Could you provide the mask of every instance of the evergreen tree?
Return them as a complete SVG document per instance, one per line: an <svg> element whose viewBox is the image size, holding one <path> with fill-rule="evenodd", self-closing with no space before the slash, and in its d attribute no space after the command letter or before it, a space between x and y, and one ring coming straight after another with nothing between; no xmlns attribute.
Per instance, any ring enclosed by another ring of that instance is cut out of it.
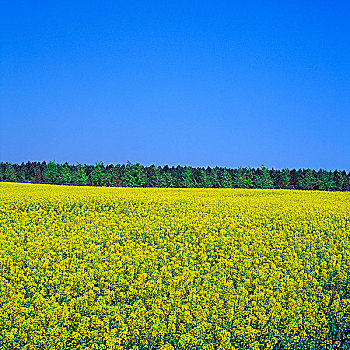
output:
<svg viewBox="0 0 350 350"><path fill-rule="evenodd" d="M297 171L294 169L293 168L290 172L290 185L292 189L297 189Z"/></svg>
<svg viewBox="0 0 350 350"><path fill-rule="evenodd" d="M107 182L107 178L106 174L104 170L103 163L101 162L96 162L95 166L92 171L91 174L91 180L94 185L99 185L97 186L105 185Z"/></svg>
<svg viewBox="0 0 350 350"><path fill-rule="evenodd" d="M300 175L297 180L297 185L299 189L314 189L314 187L316 184L316 180L315 178L312 170L308 168L302 173Z"/></svg>
<svg viewBox="0 0 350 350"><path fill-rule="evenodd" d="M16 181L20 180L21 178L20 174L21 166L17 164L12 164L14 170L16 175Z"/></svg>
<svg viewBox="0 0 350 350"><path fill-rule="evenodd" d="M106 184L109 186L116 186L117 177L117 173L113 166L109 166L107 170L106 179Z"/></svg>
<svg viewBox="0 0 350 350"><path fill-rule="evenodd" d="M329 191L334 190L334 184L335 186L333 174L330 170L329 172L325 170L320 170L318 175L319 175L318 179L319 185L319 189L321 190L325 190Z"/></svg>
<svg viewBox="0 0 350 350"><path fill-rule="evenodd" d="M19 179L24 182L25 180L26 182L26 176L25 169L22 168L19 173Z"/></svg>
<svg viewBox="0 0 350 350"><path fill-rule="evenodd" d="M115 186L120 187L122 186L121 182L121 178L122 174L121 166L122 165L118 164L114 167L115 179Z"/></svg>
<svg viewBox="0 0 350 350"><path fill-rule="evenodd" d="M247 174L246 174L244 169L240 166L236 171L234 176L234 180L233 181L234 187L241 188L246 188L247 186Z"/></svg>
<svg viewBox="0 0 350 350"><path fill-rule="evenodd" d="M135 182L135 186L138 187L144 187L146 183L146 178L145 174L144 167L138 163L137 164L133 164L132 166Z"/></svg>
<svg viewBox="0 0 350 350"><path fill-rule="evenodd" d="M167 187L174 188L172 187L176 187L176 184L175 179L172 174L171 172L166 172L165 174L166 184L167 182Z"/></svg>
<svg viewBox="0 0 350 350"><path fill-rule="evenodd" d="M71 166L67 163L61 165L50 161L48 165L44 162L30 162L18 164L0 162L0 180L44 182L57 183L75 183L84 184L93 183L97 185L118 186L132 186L138 187L146 185L152 187L202 187L206 188L215 187L271 188L313 189L350 191L350 174L345 171L332 171L321 170L317 173L311 169L294 169L290 170L286 168L281 171L273 169L269 170L263 166L259 169L244 168L232 169L215 167L215 168L196 168L179 166L170 168L166 165L163 167L157 166L144 167L139 164L114 165L112 164L105 166L100 162L95 165L83 165Z"/></svg>
<svg viewBox="0 0 350 350"><path fill-rule="evenodd" d="M245 183L246 188L254 188L254 170L249 167L249 166L244 170L245 174Z"/></svg>
<svg viewBox="0 0 350 350"><path fill-rule="evenodd" d="M6 166L4 174L5 179L9 181L16 181L17 179L17 175L15 170L12 164L10 163L6 163Z"/></svg>
<svg viewBox="0 0 350 350"><path fill-rule="evenodd" d="M270 188L273 188L273 180L272 180L268 169L267 169L263 164L261 168L260 174L258 174L255 180L257 189L258 188L266 189Z"/></svg>
<svg viewBox="0 0 350 350"><path fill-rule="evenodd" d="M335 185L337 190L342 191L344 187L345 181L346 181L345 177L342 173L342 172L336 170L334 174L335 180Z"/></svg>
<svg viewBox="0 0 350 350"><path fill-rule="evenodd" d="M162 168L159 166L154 168L155 182L155 187L166 187L166 179L163 172Z"/></svg>
<svg viewBox="0 0 350 350"><path fill-rule="evenodd" d="M39 163L35 165L34 172L35 174L33 180L37 183L41 183L46 182L45 174L40 165L40 163Z"/></svg>
<svg viewBox="0 0 350 350"><path fill-rule="evenodd" d="M189 167L185 166L183 169L181 179L181 187L188 188L198 187L193 176L192 170L191 167Z"/></svg>
<svg viewBox="0 0 350 350"><path fill-rule="evenodd" d="M28 170L27 171L27 178L29 181L33 181L35 176L35 168L33 162L27 162L26 166ZM45 175L46 177L46 174Z"/></svg>
<svg viewBox="0 0 350 350"><path fill-rule="evenodd" d="M128 161L123 173L121 181L123 186L130 187L143 187L146 183L146 179L144 169L139 163L135 164L133 164L129 161Z"/></svg>
<svg viewBox="0 0 350 350"><path fill-rule="evenodd" d="M344 191L350 191L350 171L347 175L345 171L342 171L343 179L344 177L344 182L343 187Z"/></svg>
<svg viewBox="0 0 350 350"><path fill-rule="evenodd" d="M70 167L68 163L66 161L60 168L60 178L59 176L60 183L66 184L70 184L72 181L72 176Z"/></svg>
<svg viewBox="0 0 350 350"><path fill-rule="evenodd" d="M230 173L226 170L228 169L223 169L222 174L221 172L221 177L220 182L221 186L220 187L224 188L228 188L232 187L232 179Z"/></svg>
<svg viewBox="0 0 350 350"><path fill-rule="evenodd" d="M48 166L47 164L47 169L45 175L46 179L51 183L58 183L60 178L57 165L55 162L49 162ZM37 169L35 172L37 174L35 175L37 178L38 173Z"/></svg>
<svg viewBox="0 0 350 350"><path fill-rule="evenodd" d="M89 178L86 172L86 165L82 166L81 164L77 163L76 169L74 175L74 179L77 184L81 184L85 185L89 183Z"/></svg>
<svg viewBox="0 0 350 350"><path fill-rule="evenodd" d="M199 182L199 187L207 188L211 188L212 187L212 183L210 179L210 177L204 169L200 169Z"/></svg>
<svg viewBox="0 0 350 350"><path fill-rule="evenodd" d="M262 181L261 170L258 168L256 171L254 181L254 188L258 188L260 189L264 188L263 185Z"/></svg>
<svg viewBox="0 0 350 350"><path fill-rule="evenodd" d="M219 168L218 167L214 167L216 168L211 169L210 178L210 182L212 183L212 187L215 188L219 188L220 186L220 182L219 178L218 173Z"/></svg>
<svg viewBox="0 0 350 350"><path fill-rule="evenodd" d="M290 172L288 168L284 168L281 173L279 179L280 188L285 189L289 189L290 187L290 183L291 177Z"/></svg>
<svg viewBox="0 0 350 350"><path fill-rule="evenodd" d="M270 170L269 171L272 183L272 188L276 189L280 188L279 183L278 172L276 170L272 169Z"/></svg>
<svg viewBox="0 0 350 350"><path fill-rule="evenodd" d="M200 184L200 169L198 168L192 168L192 172L195 185L197 188L201 187Z"/></svg>

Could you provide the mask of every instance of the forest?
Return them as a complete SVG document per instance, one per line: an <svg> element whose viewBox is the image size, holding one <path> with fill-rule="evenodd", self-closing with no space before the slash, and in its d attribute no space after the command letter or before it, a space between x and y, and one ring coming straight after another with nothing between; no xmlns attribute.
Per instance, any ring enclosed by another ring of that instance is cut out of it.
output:
<svg viewBox="0 0 350 350"><path fill-rule="evenodd" d="M350 191L350 172L335 170L336 171L305 169L290 169L286 168L281 170L269 169L263 165L259 168L241 167L235 168L215 167L167 166L169 165L159 166L154 165L144 166L138 163L134 164L128 161L126 164L108 165L98 162L94 165L78 164L58 164L54 162L29 162L18 164L6 162L0 162L0 181L79 185L126 187L162 187L185 188L254 188L316 190L337 191Z"/></svg>

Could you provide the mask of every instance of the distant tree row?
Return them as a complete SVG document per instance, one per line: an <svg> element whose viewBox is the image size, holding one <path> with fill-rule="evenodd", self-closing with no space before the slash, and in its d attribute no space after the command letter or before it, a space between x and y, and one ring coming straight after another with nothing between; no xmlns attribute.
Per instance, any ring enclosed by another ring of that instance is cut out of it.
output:
<svg viewBox="0 0 350 350"><path fill-rule="evenodd" d="M302 189L336 191L350 191L350 172L335 170L335 171L304 169L294 169L290 170L286 168L282 170L268 169L263 164L260 168L240 167L235 169L218 167L212 168L181 166L145 166L128 162L127 164L105 165L101 162L91 165L81 164L71 165L67 163L59 164L52 162L42 162L29 162L20 164L0 163L0 181L11 181L41 183L109 186L138 187L167 187L190 188L249 188Z"/></svg>

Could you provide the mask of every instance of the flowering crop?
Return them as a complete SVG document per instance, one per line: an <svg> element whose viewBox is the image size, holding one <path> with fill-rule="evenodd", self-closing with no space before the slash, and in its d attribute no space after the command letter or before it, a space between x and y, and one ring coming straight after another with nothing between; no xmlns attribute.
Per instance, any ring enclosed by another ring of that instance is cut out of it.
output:
<svg viewBox="0 0 350 350"><path fill-rule="evenodd" d="M263 349L332 349L346 346L350 325L350 194L311 191L218 189L97 188L0 183L0 349Z"/></svg>

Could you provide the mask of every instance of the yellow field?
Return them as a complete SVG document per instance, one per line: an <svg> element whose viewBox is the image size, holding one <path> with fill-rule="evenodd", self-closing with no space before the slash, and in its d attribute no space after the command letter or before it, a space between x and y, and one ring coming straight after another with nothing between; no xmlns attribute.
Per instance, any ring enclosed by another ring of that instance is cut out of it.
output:
<svg viewBox="0 0 350 350"><path fill-rule="evenodd" d="M260 349L320 349L328 343L328 349L344 344L345 335L350 328L350 193L337 193L279 190L202 189L146 189L102 188L0 183L0 349Z"/></svg>

